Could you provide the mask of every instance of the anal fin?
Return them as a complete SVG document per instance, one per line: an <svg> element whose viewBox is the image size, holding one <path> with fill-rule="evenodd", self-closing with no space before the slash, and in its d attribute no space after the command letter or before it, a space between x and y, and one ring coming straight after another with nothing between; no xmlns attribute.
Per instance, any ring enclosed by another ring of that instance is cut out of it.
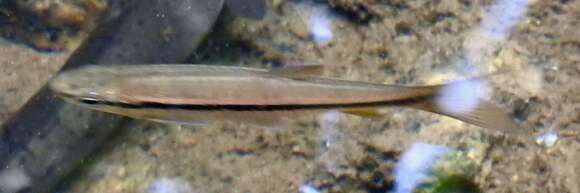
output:
<svg viewBox="0 0 580 193"><path fill-rule="evenodd" d="M382 117L384 114L379 109L375 108L351 108L347 109L342 109L340 110L342 113L354 115L364 117L372 117L370 118Z"/></svg>

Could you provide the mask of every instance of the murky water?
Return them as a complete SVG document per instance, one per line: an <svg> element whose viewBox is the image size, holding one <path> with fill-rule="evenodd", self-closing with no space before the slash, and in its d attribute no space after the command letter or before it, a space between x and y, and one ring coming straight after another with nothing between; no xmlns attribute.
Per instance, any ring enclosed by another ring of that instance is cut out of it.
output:
<svg viewBox="0 0 580 193"><path fill-rule="evenodd" d="M187 60L188 63L258 67L265 68L301 64L321 64L325 66L324 76L386 84L413 85L435 84L478 76L486 77L443 89L442 101L439 105L451 112L462 111L456 107L476 106L482 97L502 107L525 131L523 136L507 129L485 129L450 118L422 111L396 107L383 109L385 116L369 118L330 112L314 116L301 116L285 129L266 129L248 124L221 123L197 126L138 121L123 127L96 152L88 157L51 192L145 192L149 193L262 192L391 192L396 193L419 192L580 192L580 165L576 161L580 156L580 114L580 83L577 78L580 73L580 25L577 21L580 10L580 1L491 0L479 1L359 1L355 0L293 1L268 0L263 19L255 19L240 17L222 12L212 30ZM2 121L16 114L17 110L62 64L72 50L52 53L38 52L24 45L38 45L25 41L4 41L0 43L1 81L0 110ZM34 182L25 170L6 167L0 173L0 192L24 192ZM171 35L171 29L161 30Z"/></svg>

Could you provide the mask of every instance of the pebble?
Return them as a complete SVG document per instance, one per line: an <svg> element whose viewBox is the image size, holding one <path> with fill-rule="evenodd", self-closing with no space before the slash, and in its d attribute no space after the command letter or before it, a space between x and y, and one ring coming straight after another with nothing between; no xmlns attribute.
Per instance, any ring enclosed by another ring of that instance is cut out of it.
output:
<svg viewBox="0 0 580 193"><path fill-rule="evenodd" d="M545 132L536 137L536 143L537 143L546 147L550 147L554 146L557 142L559 138L559 133L556 131L549 131Z"/></svg>
<svg viewBox="0 0 580 193"><path fill-rule="evenodd" d="M304 186L300 187L299 192L302 193L320 193L320 191L316 189L316 188L311 185L307 184L308 185L302 185Z"/></svg>
<svg viewBox="0 0 580 193"><path fill-rule="evenodd" d="M159 179L158 179L151 184L147 190L147 193L193 193L195 192L188 182L183 178L177 177L171 178L163 177Z"/></svg>

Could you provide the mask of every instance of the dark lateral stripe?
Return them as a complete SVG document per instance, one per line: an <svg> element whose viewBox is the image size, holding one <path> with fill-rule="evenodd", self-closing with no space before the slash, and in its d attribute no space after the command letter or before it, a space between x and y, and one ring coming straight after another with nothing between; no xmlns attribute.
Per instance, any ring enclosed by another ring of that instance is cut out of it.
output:
<svg viewBox="0 0 580 193"><path fill-rule="evenodd" d="M155 103L151 102L134 104L129 103L106 101L92 101L90 103L84 103L90 105L105 105L133 109L149 109L182 110L205 111L277 111L300 110L332 109L333 108L348 108L367 107L378 106L401 105L409 104L429 98L431 96L422 96L424 97L419 97L402 100L369 102L361 103L352 103L330 104L302 104L298 105L294 104L261 105L248 105L226 104L175 104Z"/></svg>

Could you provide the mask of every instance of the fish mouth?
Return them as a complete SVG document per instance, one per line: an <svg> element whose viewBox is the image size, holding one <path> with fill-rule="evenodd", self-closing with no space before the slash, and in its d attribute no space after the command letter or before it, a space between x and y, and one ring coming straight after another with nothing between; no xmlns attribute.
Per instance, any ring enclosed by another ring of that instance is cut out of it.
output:
<svg viewBox="0 0 580 193"><path fill-rule="evenodd" d="M78 100L79 97L75 95L69 93L61 92L54 90L52 90L53 95L54 93L55 98L58 98L66 102L73 104L80 104Z"/></svg>
<svg viewBox="0 0 580 193"><path fill-rule="evenodd" d="M74 86L66 82L71 82L66 80L69 78L67 78L62 76L62 74L60 75L58 75L50 80L48 83L49 88L54 92L59 93L63 93L67 90L69 90Z"/></svg>
<svg viewBox="0 0 580 193"><path fill-rule="evenodd" d="M56 95L56 96L64 98L74 98L74 95L70 94L72 93L67 93L63 91L60 87L52 82L50 84L49 82L49 87L50 91Z"/></svg>

